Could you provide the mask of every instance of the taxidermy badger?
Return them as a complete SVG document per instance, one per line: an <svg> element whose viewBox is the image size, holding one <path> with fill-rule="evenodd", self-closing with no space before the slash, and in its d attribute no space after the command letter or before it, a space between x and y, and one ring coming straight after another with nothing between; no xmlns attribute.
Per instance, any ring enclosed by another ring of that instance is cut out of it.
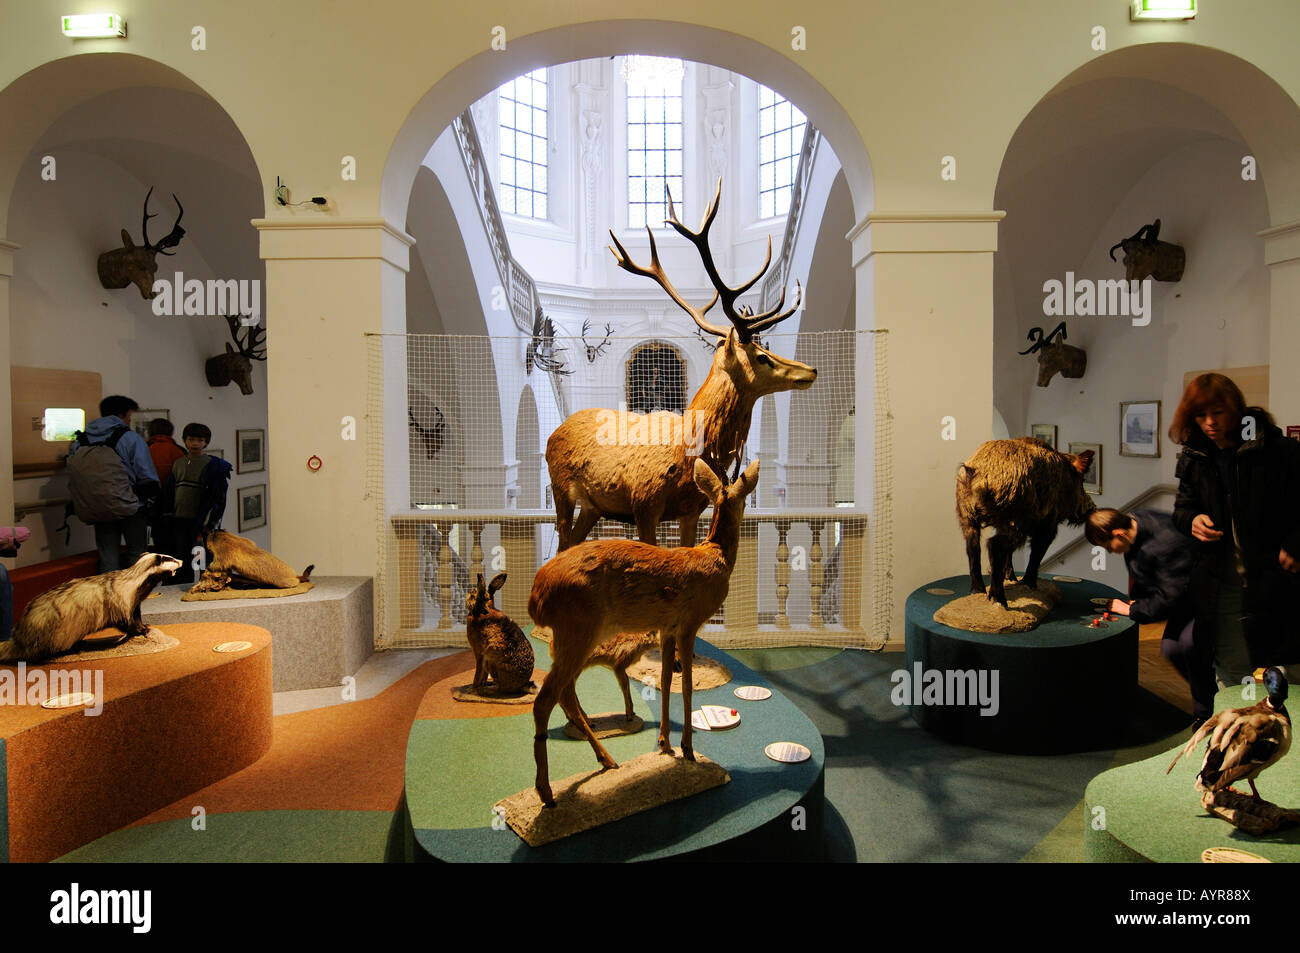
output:
<svg viewBox="0 0 1300 953"><path fill-rule="evenodd" d="M132 567L63 583L41 594L31 602L15 628L12 640L0 643L0 661L40 661L72 649L83 637L106 628L119 628L124 634L122 640L147 634L149 626L141 620L140 605L164 575L171 575L183 565L176 558L146 552Z"/></svg>
<svg viewBox="0 0 1300 953"><path fill-rule="evenodd" d="M301 576L281 560L260 548L250 540L221 530L214 530L205 538L206 546L213 552L213 560L190 592L220 591L235 582L247 588L249 584L270 588L291 588L308 580L315 564L308 566Z"/></svg>

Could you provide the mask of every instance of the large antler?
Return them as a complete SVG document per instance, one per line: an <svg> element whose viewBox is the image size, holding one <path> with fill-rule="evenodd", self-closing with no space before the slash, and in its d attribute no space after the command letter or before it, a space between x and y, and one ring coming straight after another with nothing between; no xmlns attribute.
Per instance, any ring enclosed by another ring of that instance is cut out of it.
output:
<svg viewBox="0 0 1300 953"><path fill-rule="evenodd" d="M147 227L148 220L156 215L148 213L148 204L152 191L152 186L147 193L144 205L142 225L142 235L144 243L150 250L167 255L175 254L164 250L178 245L186 231L179 224L183 215L183 207L173 192L173 198L178 207L179 213L171 232L156 244L151 243L148 236Z"/></svg>
<svg viewBox="0 0 1300 953"><path fill-rule="evenodd" d="M266 353L264 345L265 329L256 325L250 326L244 326L237 316L225 315L233 341L238 349L238 353L253 360L266 361ZM247 331L246 337L241 341L239 334L241 328ZM263 348L259 353L258 347Z"/></svg>
<svg viewBox="0 0 1300 953"><path fill-rule="evenodd" d="M794 303L785 313L780 311L785 301L784 288L777 304L768 311L753 316L746 307L736 308L736 300L764 276L771 262L771 239L769 235L765 262L753 278L734 288L725 284L718 273L708 242L708 232L716 216L721 194L721 179L698 231L692 232L677 219L674 203L667 187L665 193L670 218L664 220L697 247L704 268L716 293L703 309L694 308L678 293L666 276L659 261L653 231L647 226L651 252L651 263L648 268L636 264L611 230L610 235L618 250L611 248L620 267L629 272L651 278L657 282L681 308L687 312L701 329L724 338L728 330L704 321L704 315L721 299L724 313L736 330L741 341L748 343L755 333L786 319L798 309L801 299L801 285Z"/></svg>

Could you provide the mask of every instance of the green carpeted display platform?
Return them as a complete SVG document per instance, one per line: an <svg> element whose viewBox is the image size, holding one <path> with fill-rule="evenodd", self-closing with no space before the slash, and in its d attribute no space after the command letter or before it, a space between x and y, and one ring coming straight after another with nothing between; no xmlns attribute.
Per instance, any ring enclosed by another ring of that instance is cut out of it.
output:
<svg viewBox="0 0 1300 953"><path fill-rule="evenodd" d="M1227 822L1204 812L1193 785L1205 754L1206 742L1202 741L1195 752L1181 759L1167 776L1165 771L1191 735L1190 728L1173 748L1145 760L1103 772L1090 783L1085 791L1084 835L1085 859L1092 862L1201 862L1202 851L1211 847L1233 847L1247 850L1275 862L1300 862L1300 827L1291 827L1258 838L1240 831ZM1260 796L1285 808L1300 808L1300 760L1293 751L1255 780ZM1256 686L1254 699L1244 699L1242 686L1232 687L1217 693L1214 710L1253 705L1267 696L1262 684ZM1237 789L1249 793L1249 786L1241 782Z"/></svg>
<svg viewBox="0 0 1300 953"><path fill-rule="evenodd" d="M727 785L540 848L531 848L492 814L495 802L534 784L532 709L484 717L484 705L469 705L438 718L444 684L432 686L411 729L406 756L406 793L415 858L465 862L610 861L689 859L821 860L825 747L814 725L777 689L766 702L741 701L732 692L740 685L772 686L765 678L697 638L696 654L719 659L733 671L733 681L717 689L693 692L693 705L716 704L738 709L743 722L725 732L694 732L694 748L725 767L733 780ZM551 719L548 748L552 781L597 767L589 743L566 738L562 730L565 719L558 705ZM638 734L602 742L619 762L655 749L661 700L644 700L635 681L632 700L646 727ZM576 687L584 709L592 715L623 709L622 697L614 676L598 667L582 674ZM780 764L765 757L764 746L775 741L794 741L809 747L812 757L801 764ZM671 696L672 743L679 743L682 696ZM550 661L546 644L532 639L539 668Z"/></svg>
<svg viewBox="0 0 1300 953"><path fill-rule="evenodd" d="M982 633L959 630L935 622L932 615L943 604L969 592L969 577L959 576L933 582L914 591L906 601L906 682L900 687L914 719L925 729L946 740L994 751L1023 754L1055 754L1115 747L1132 709L1138 678L1138 628L1129 618L1115 618L1104 628L1090 628L1086 622L1094 617L1092 597L1120 597L1116 590L1094 582L1058 583L1063 598L1038 628L1026 633ZM982 703L965 697L973 680L957 673L974 673L975 685L982 679L992 703ZM945 687L940 698L922 692L929 672L938 672ZM954 595L928 593L927 588L948 588Z"/></svg>

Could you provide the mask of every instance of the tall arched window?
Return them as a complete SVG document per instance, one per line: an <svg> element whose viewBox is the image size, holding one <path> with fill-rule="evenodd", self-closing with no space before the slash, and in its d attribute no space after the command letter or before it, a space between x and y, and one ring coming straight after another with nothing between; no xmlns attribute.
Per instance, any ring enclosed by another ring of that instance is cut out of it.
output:
<svg viewBox="0 0 1300 953"><path fill-rule="evenodd" d="M542 68L516 78L500 87L498 101L499 127L499 202L503 212L544 220L548 218L548 170L547 166L548 126L548 90L546 69Z"/></svg>
<svg viewBox="0 0 1300 953"><path fill-rule="evenodd" d="M662 410L683 413L685 408L685 363L676 349L666 344L648 343L637 348L627 364L626 385L626 400L629 411L643 414Z"/></svg>
<svg viewBox="0 0 1300 953"><path fill-rule="evenodd" d="M623 64L627 86L627 142L629 226L637 229L647 224L657 229L668 214L664 194L666 184L675 203L682 201L683 165L682 78L685 72L681 60L629 55Z"/></svg>
<svg viewBox="0 0 1300 953"><path fill-rule="evenodd" d="M793 183L803 142L806 123L804 115L784 98L765 86L759 86L759 182L760 218L766 218L788 214Z"/></svg>

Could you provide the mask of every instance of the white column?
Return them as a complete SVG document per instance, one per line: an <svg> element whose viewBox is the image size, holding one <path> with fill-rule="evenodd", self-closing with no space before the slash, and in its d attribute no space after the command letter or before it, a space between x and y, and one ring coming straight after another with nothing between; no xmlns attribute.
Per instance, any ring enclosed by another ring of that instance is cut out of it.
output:
<svg viewBox="0 0 1300 953"><path fill-rule="evenodd" d="M10 367L12 362L11 345L11 320L10 287L15 268L14 253L22 246L0 239L0 426L7 428L4 439L0 441L0 522L12 522L14 518L13 452L12 437L12 408Z"/></svg>
<svg viewBox="0 0 1300 953"><path fill-rule="evenodd" d="M870 508L868 580L864 615L873 635L887 617L891 643L902 645L905 596L928 580L961 572L965 557L952 505L956 467L992 432L993 261L1001 212L873 212L849 233L858 280L857 303L860 327L873 315L876 327L887 328L885 383L892 418L877 421L873 442L859 442L855 459L859 500ZM871 419L864 409L874 408L870 374L858 372L856 400L860 429ZM872 454L892 453L893 469L867 494ZM955 440L943 440L943 420L953 417Z"/></svg>
<svg viewBox="0 0 1300 953"><path fill-rule="evenodd" d="M1292 222L1259 232L1264 241L1264 253L1270 276L1269 381L1268 408L1280 427L1300 424L1300 222Z"/></svg>
<svg viewBox="0 0 1300 953"><path fill-rule="evenodd" d="M367 440L370 428L379 427L384 436L383 493L386 510L409 508L406 360L403 338L385 337L381 348L383 371L382 411L379 419L367 420L371 346L365 332L405 332L405 280L411 236L381 220L288 221L253 220L260 233L262 259L266 260L268 316L268 453L271 460L269 525L275 554L291 564L315 564L320 575L373 575L379 562L378 502L367 495ZM322 467L314 473L306 465L312 454L321 458ZM347 419L355 422L356 439L347 439Z"/></svg>
<svg viewBox="0 0 1300 953"><path fill-rule="evenodd" d="M600 84L601 61L585 61L579 65L583 81L574 86L576 129L577 140L580 145L580 159L578 169L580 212L576 223L579 237L577 279L580 284L593 286L601 283L604 265L601 255L605 245L604 231L608 216L601 202L609 137L604 133L608 114L608 90Z"/></svg>

